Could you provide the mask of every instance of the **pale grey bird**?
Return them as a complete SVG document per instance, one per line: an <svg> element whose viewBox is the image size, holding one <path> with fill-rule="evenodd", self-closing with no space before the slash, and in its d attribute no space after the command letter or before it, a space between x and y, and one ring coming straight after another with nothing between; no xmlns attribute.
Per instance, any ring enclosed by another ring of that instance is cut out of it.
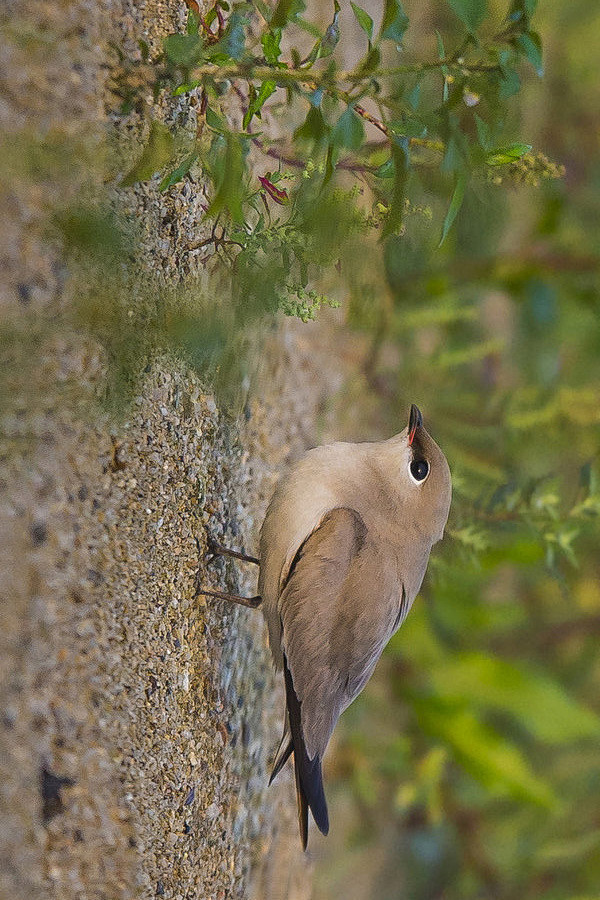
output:
<svg viewBox="0 0 600 900"><path fill-rule="evenodd" d="M320 831L327 835L329 825L320 764L338 718L366 685L388 640L402 624L420 588L433 544L442 538L451 500L451 474L443 453L424 428L420 411L412 404L408 427L386 442L334 443L313 449L296 462L278 484L268 508L260 536L260 560L216 546L216 552L227 552L260 565L258 598L239 598L216 591L202 591L254 606L263 605L275 667L283 669L287 704L285 728L270 778L271 782L292 753L294 758L299 824L303 848L307 845L309 808Z"/></svg>

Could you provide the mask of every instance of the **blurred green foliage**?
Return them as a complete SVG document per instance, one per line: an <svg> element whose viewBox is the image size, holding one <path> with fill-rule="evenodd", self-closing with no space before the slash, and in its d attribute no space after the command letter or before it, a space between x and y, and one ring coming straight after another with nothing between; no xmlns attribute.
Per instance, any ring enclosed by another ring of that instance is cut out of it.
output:
<svg viewBox="0 0 600 900"><path fill-rule="evenodd" d="M319 871L320 897L445 898L538 898L562 900L597 896L600 879L600 690L599 453L600 441L599 244L598 91L593 62L600 37L600 13L588 2L564 8L540 4L535 19L545 45L545 79L527 79L505 118L507 158L513 138L522 138L565 164L566 178L529 187L536 178L532 168L521 185L471 177L442 248L438 233L422 215L405 218L401 233L389 236L382 248L384 274L374 288L376 267L355 271L348 304L350 325L366 336L362 370L347 383L333 412L347 437L388 435L405 424L407 403L414 400L426 411L427 424L449 458L454 479L454 499L446 539L434 549L423 593L385 653L372 684L343 717L331 765L336 781L334 808L347 810L348 830L328 852ZM412 208L431 207L434 221L447 214L439 172L429 169L411 176L405 189ZM436 21L447 45L461 34L436 3L428 3L425 19ZM484 32L503 7L489 2L479 23ZM348 778L355 788L352 805L344 795ZM426 42L422 20L413 43ZM451 5L476 12L477 4Z"/></svg>
<svg viewBox="0 0 600 900"><path fill-rule="evenodd" d="M108 359L106 399L116 408L133 391L146 357L160 347L182 350L229 400L237 396L244 373L245 350L262 322L281 311L308 322L324 306L338 306L344 288L351 291L350 315L355 324L379 321L384 287L377 278L366 284L365 272L384 272L382 257L390 271L410 265L412 233L418 255L432 239L443 244L460 222L461 207L487 188L500 204L505 181L535 183L560 176L562 170L518 137L507 117L509 104L532 60L531 46L538 40L530 25L535 3L516 0L488 28L478 30L487 10L484 2L456 3L445 11L459 28L430 29L430 47L407 60L403 43L410 20L399 0L385 0L377 30L369 14L355 3L351 9L362 35L362 48L352 68L343 69L338 58L341 7L334 2L330 21L319 27L306 18L304 0L273 4L217 1L207 9L190 0L186 32L166 36L162 52L153 57L146 42L139 40L139 59L129 59L120 49L110 85L117 104L114 121L136 109L146 121L146 142L136 159L127 161L117 186L124 190L144 180L161 192L179 192L183 181L198 183L207 198L204 227L210 231L190 249L203 250L200 262L207 275L177 292L152 288L161 295L150 302L130 263L134 256L136 223L120 221L111 230L110 265L103 267L100 248L105 247L106 197L63 210L54 219L69 254L71 270L79 269L78 325L88 325L105 346ZM189 95L196 111L195 128L162 122L160 102ZM85 235L98 236L93 273L84 247ZM337 283L325 286L321 273L335 267ZM451 365L466 351L453 349L445 363ZM486 354L484 344L467 352Z"/></svg>
<svg viewBox="0 0 600 900"><path fill-rule="evenodd" d="M504 178L530 181L558 177L562 170L506 129L507 101L519 90L521 69L532 64L539 69L539 39L530 22L536 3L517 0L483 34L478 28L487 13L483 0L456 0L451 6L464 27L447 52L439 29L434 51L406 61L402 44L410 21L399 0L386 0L377 32L368 12L352 3L352 11L363 33L361 53L349 70L342 68L335 50L342 36L340 4L333 2L330 22L320 29L306 18L304 0L273 4L217 1L204 12L190 0L186 33L166 36L162 54L150 61L147 47L141 46L141 60L123 62L113 88L122 101L120 113L127 114L152 87L155 97L191 95L199 101L196 129L176 136L150 113L147 144L120 183L125 187L156 176L160 191L177 190L180 182L199 172L210 199L206 216L214 221L213 237L205 242L211 271L230 281L229 294L245 293L245 302L268 314L279 309L307 320L327 298L323 293L315 305L310 286L324 266L338 265L344 282L353 279L352 267L343 265L371 232L375 249L379 238L404 233L411 208L408 197L421 178L446 205L446 212L436 209L436 228L443 244L457 217L472 180L500 184ZM141 66L147 78L134 75Z"/></svg>

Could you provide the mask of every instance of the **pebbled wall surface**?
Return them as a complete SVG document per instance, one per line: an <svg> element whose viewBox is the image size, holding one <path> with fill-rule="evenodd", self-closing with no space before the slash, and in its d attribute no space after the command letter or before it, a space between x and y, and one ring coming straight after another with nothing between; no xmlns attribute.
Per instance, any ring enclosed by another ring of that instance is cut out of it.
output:
<svg viewBox="0 0 600 900"><path fill-rule="evenodd" d="M206 558L207 534L252 552L273 483L287 461L313 442L319 399L313 350L298 327L281 328L265 343L262 386L248 401L244 423L227 423L197 377L174 358L159 356L148 370L123 421L110 420L95 401L104 363L99 348L62 318L74 299L70 274L46 223L56 205L85 192L96 176L88 161L102 142L107 83L115 59L110 40L135 53L137 36L156 48L162 36L183 24L186 7L176 2L99 0L5 1L0 19L0 132L9 163L0 167L0 302L3 318L0 478L0 898L87 900L129 898L246 898L302 900L310 896L310 858L300 853L290 771L267 790L268 766L280 735L284 696L272 673L261 615L196 595L199 583L253 592L253 568ZM121 199L141 222L142 250L135 262L157 284L179 283L196 270L195 253L186 249L200 237L201 198L187 187L186 194L137 187ZM57 148L52 177L38 177L30 157L20 151L50 137ZM134 113L127 124L133 138L143 140L144 127ZM73 165L67 149L79 142L84 149ZM181 106L164 115L195 115Z"/></svg>

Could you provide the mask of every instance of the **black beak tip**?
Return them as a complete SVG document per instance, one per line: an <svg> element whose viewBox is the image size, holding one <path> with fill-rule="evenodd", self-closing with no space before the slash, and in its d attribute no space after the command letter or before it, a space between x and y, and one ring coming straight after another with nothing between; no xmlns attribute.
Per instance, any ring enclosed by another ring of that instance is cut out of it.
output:
<svg viewBox="0 0 600 900"><path fill-rule="evenodd" d="M413 434L417 427L421 427L423 423L422 415L418 407L414 404L412 404L410 409L409 422L409 432Z"/></svg>

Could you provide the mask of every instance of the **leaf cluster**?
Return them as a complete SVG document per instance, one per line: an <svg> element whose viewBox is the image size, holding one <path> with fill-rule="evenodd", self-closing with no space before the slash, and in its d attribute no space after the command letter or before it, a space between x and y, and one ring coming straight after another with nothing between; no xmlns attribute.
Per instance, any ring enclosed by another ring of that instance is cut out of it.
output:
<svg viewBox="0 0 600 900"><path fill-rule="evenodd" d="M437 32L438 58L417 59L404 48L410 21L400 0L386 0L378 33L370 15L354 2L351 7L366 41L364 52L350 71L342 70L335 53L342 36L339 4L334 1L331 20L324 30L304 19L304 0L284 0L275 4L217 1L204 16L195 2L190 2L186 33L168 35L159 58L149 62L147 48L142 47L143 65L155 65L154 95L189 96L198 108L197 132L183 139L153 117L145 150L121 182L126 186L161 172L159 190L176 190L182 179L201 177L211 198L206 214L226 230L230 252L220 257L224 265L233 265L237 249L249 251L263 230L267 242L273 234L272 213L293 232L310 230L305 180L310 177L313 202L324 203L333 184L350 180L360 187L361 199L351 198L354 218L367 208L362 227L374 224L373 212L379 210L376 237L383 240L405 232L407 199L424 184L448 206L439 227L440 245L447 239L471 183L483 178L495 184L518 179L532 182L560 176L561 170L531 151L531 145L521 140L506 141L507 102L519 89L523 61L541 72L540 41L530 25L536 2L510 2L501 28L489 34L485 0L455 0L449 3L459 26L451 51ZM300 309L293 289L274 292L284 313ZM304 259L302 277L289 280L305 289L309 280L318 277L318 267ZM269 122L288 122L282 138L270 137ZM278 254L266 269L285 263L285 254ZM334 251L324 260L324 265L337 262ZM276 184L286 178L285 190L278 195ZM307 34L313 45L303 49Z"/></svg>

